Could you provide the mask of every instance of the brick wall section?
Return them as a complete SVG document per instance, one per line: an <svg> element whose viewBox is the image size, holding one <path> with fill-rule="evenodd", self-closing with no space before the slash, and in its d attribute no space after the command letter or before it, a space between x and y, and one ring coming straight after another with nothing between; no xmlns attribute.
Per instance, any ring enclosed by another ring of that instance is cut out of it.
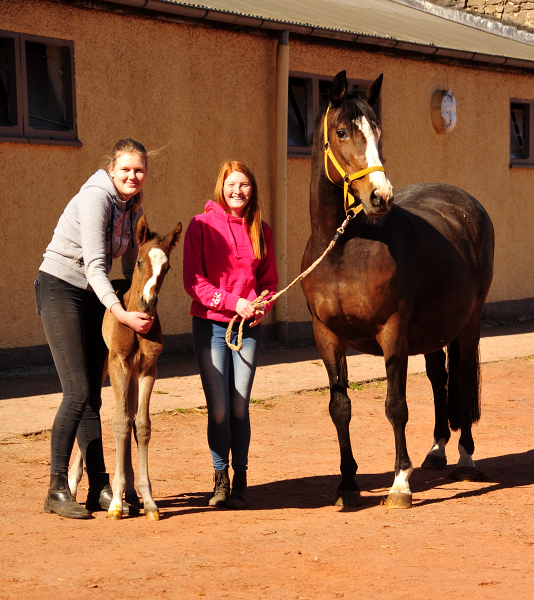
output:
<svg viewBox="0 0 534 600"><path fill-rule="evenodd" d="M442 6L452 8L462 9L486 15L491 18L495 18L504 22L528 28L534 30L534 1L518 0L429 0L433 3Z"/></svg>

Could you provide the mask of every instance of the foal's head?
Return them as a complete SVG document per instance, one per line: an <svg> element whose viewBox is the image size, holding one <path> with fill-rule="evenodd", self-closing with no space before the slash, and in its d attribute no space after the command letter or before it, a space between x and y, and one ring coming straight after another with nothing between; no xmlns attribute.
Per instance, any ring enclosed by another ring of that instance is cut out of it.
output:
<svg viewBox="0 0 534 600"><path fill-rule="evenodd" d="M348 90L348 83L345 71L340 71L333 80L327 117L328 141L334 155L340 166L346 174L351 175L370 167L382 167L378 145L381 133L376 116L371 106L377 100L382 82L382 75L365 91ZM393 189L383 170L377 170L351 182L350 190L355 197L360 199L365 214L370 217L380 217L390 210L393 199ZM337 185L343 186L342 176L329 159L327 165L329 178ZM323 130L324 124L324 112L320 121L323 125L318 128Z"/></svg>
<svg viewBox="0 0 534 600"><path fill-rule="evenodd" d="M181 223L163 237L149 230L146 219L143 214L140 219L137 228L137 239L139 246L137 261L133 276L131 290L136 290L139 297L139 311L150 314L155 311L158 299L158 295L166 275L170 267L169 262L169 257L172 250L178 243L181 235L182 227Z"/></svg>

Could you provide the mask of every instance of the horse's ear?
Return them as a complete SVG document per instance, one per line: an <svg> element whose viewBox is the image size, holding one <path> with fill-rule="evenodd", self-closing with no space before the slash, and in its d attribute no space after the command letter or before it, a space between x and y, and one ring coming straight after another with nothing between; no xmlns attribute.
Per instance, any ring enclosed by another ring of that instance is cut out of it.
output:
<svg viewBox="0 0 534 600"><path fill-rule="evenodd" d="M348 83L345 69L336 75L332 83L332 86L330 92L330 101L333 108L339 107L347 91L348 87Z"/></svg>
<svg viewBox="0 0 534 600"><path fill-rule="evenodd" d="M369 105L373 106L377 100L379 95L383 79L383 74L380 74L376 80L369 86L366 93Z"/></svg>
<svg viewBox="0 0 534 600"><path fill-rule="evenodd" d="M181 222L176 225L173 231L169 232L166 236L164 242L171 250L177 245L180 239L182 231L182 226Z"/></svg>
<svg viewBox="0 0 534 600"><path fill-rule="evenodd" d="M139 220L137 225L136 234L138 245L141 246L146 240L150 239L151 235L146 219L144 215L142 215Z"/></svg>

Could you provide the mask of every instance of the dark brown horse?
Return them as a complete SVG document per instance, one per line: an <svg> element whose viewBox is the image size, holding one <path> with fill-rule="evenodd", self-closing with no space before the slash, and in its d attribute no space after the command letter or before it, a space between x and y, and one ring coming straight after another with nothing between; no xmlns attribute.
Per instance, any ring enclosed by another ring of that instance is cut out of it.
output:
<svg viewBox="0 0 534 600"><path fill-rule="evenodd" d="M430 468L446 467L445 446L453 430L461 429L459 444L460 458L454 474L461 479L475 480L479 474L471 457L475 449L470 426L480 418L478 353L481 311L492 281L494 237L491 220L481 205L470 194L450 185L432 183L412 185L396 191L393 204L393 190L383 171L378 152L379 127L371 106L379 93L382 75L376 80L365 94L349 90L344 70L333 81L328 108L318 118L314 134L310 196L311 234L301 265L304 270L320 256L347 215L354 216L334 248L302 284L312 316L315 339L328 372L330 388L330 414L337 430L340 448L342 480L337 492L336 505L361 504L360 492L355 480L357 468L350 442L351 403L346 393L348 382L346 355L348 347L367 354L384 355L387 379L386 415L393 428L396 449L395 478L385 506L409 508L412 502L408 480L413 468L407 449L405 432L408 416L406 389L408 355L425 354L427 373L433 388L435 408L434 443L422 466ZM356 215L359 203L364 210Z"/></svg>

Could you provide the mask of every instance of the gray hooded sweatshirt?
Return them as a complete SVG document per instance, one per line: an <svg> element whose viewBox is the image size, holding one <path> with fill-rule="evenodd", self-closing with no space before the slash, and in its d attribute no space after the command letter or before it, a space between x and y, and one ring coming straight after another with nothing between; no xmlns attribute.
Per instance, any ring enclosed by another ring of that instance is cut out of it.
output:
<svg viewBox="0 0 534 600"><path fill-rule="evenodd" d="M128 279L132 278L138 251L138 247L135 232L139 218L143 213L135 197L126 202L119 198L115 186L106 172L101 169L90 177L68 204L60 218L54 232L53 237L44 254L44 260L40 267L41 271L57 277L79 288L95 292L101 302L109 309L118 299L108 278L112 265L112 259L121 256L123 274Z"/></svg>

